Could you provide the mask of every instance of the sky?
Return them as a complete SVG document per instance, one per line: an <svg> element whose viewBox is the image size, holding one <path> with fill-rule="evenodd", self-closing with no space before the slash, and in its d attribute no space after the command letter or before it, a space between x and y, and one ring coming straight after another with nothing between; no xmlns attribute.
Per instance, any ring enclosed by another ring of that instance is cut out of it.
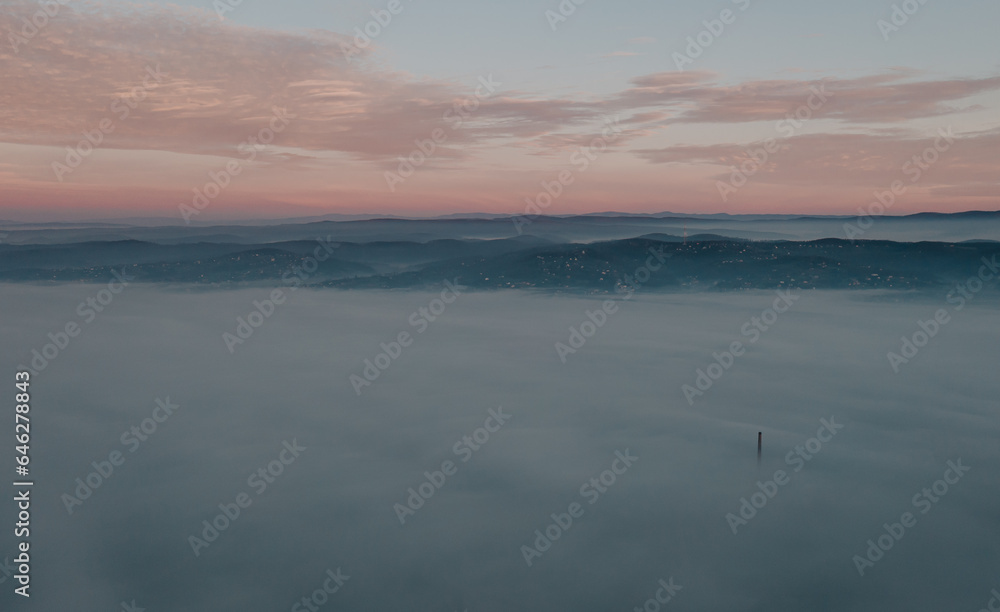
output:
<svg viewBox="0 0 1000 612"><path fill-rule="evenodd" d="M849 0L837 3L744 0L662 2L425 0L266 3L262 0L169 3L73 2L44 6L30 1L0 3L0 220L49 221L131 217L161 217L202 221L350 213L424 216L464 212L567 214L606 211L640 212L857 214L859 208L892 214L997 209L1000 150L1000 67L995 31L1000 5L983 0L956 4Z"/></svg>

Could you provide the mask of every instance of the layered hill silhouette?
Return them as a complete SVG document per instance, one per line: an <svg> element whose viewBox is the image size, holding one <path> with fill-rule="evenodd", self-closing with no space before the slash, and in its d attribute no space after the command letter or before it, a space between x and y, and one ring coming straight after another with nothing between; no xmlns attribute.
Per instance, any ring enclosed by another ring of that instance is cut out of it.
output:
<svg viewBox="0 0 1000 612"><path fill-rule="evenodd" d="M281 286L298 276L297 284L344 289L438 287L445 278L475 289L531 289L600 292L612 292L639 285L648 290L674 291L764 289L791 287L826 289L931 289L965 281L987 262L1000 262L1000 244L989 240L954 242L900 242L877 240L826 239L803 241L736 239L720 235L698 234L684 238L666 233L650 233L633 238L587 242L560 242L529 236L491 240L471 239L400 240L360 242L329 242L325 260L316 259L317 240L299 240L252 244L207 241L167 244L136 240L91 241L65 244L0 245L0 282L102 282L111 277L112 271L124 271L144 283L184 283L225 286L251 284Z"/></svg>

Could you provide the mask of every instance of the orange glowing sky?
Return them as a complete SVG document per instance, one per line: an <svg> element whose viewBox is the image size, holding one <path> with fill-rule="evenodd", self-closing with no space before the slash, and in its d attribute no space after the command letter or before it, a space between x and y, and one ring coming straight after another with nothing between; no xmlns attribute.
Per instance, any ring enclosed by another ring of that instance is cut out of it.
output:
<svg viewBox="0 0 1000 612"><path fill-rule="evenodd" d="M0 219L43 220L146 216L175 217L214 181L199 220L349 213L428 215L462 212L521 213L547 184L569 179L545 211L552 214L604 211L852 214L899 179L907 186L891 213L998 209L1000 154L1000 70L977 75L875 65L863 72L784 69L781 75L755 79L715 61L678 72L668 52L629 71L608 64L648 53L617 50L594 62L594 83L573 79L575 87L547 86L505 70L502 61L482 62L483 70L447 76L400 69L392 60L405 52L404 42L381 41L348 58L343 45L353 43L349 30L271 28L216 17L215 13L154 4L94 3L73 12L66 8L30 37L17 34L39 9L31 3L1 7L0 32L13 33L0 43ZM400 157L418 161L411 176L399 181ZM807 120L793 124L784 118L797 111ZM733 169L752 169L744 185ZM630 38L636 49L657 38ZM464 102L469 110L459 121L454 108ZM273 141L253 147L250 138Z"/></svg>

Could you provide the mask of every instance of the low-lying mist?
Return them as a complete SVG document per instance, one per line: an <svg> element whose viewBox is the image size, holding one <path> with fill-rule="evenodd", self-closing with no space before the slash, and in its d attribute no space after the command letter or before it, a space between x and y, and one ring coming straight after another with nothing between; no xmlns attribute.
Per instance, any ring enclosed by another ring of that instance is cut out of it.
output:
<svg viewBox="0 0 1000 612"><path fill-rule="evenodd" d="M133 284L101 303L102 285L17 285L0 286L2 371L12 384L20 364L32 369L32 603L40 609L111 610L128 601L148 610L443 610L447 611L654 610L980 610L1000 585L997 508L1000 503L997 307L984 294L958 308L942 295L881 292L750 292L584 297L515 292L298 290L272 302L269 288L210 292ZM13 503L1 511L4 526L16 522ZM5 555L14 541L6 528L0 542ZM14 600L9 577L0 600Z"/></svg>

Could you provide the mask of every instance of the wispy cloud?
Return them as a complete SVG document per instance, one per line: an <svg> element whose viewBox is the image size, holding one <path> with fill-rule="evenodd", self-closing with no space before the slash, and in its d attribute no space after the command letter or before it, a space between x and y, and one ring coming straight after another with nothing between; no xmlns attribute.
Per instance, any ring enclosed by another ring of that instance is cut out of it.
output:
<svg viewBox="0 0 1000 612"><path fill-rule="evenodd" d="M920 156L938 138L907 135L849 133L845 134L806 134L780 140L780 149L753 179L761 183L807 186L835 184L839 186L881 187L898 178L908 183L917 174L913 156ZM996 169L1000 164L1000 129L982 132L955 135L955 144L944 154L936 155L932 171L925 180L922 168L919 176L933 186L930 193L944 197L997 197ZM633 151L637 156L652 163L720 166L722 172L717 178L724 180L729 176L729 168L739 165L748 159L747 152L760 147L762 142L741 144L721 144L701 146L680 145L659 149L645 149ZM903 174L903 167L908 163L915 168L909 177Z"/></svg>
<svg viewBox="0 0 1000 612"><path fill-rule="evenodd" d="M146 151L191 155L237 156L237 146L266 125L277 106L295 117L263 158L276 168L294 170L301 189L320 194L332 166L350 162L350 186L338 185L354 201L374 201L358 175L378 176L439 128L448 128L446 113L471 96L478 83L420 77L387 67L374 45L348 59L342 50L352 37L326 31L281 31L221 22L213 11L117 3L81 3L63 11L19 49L0 43L0 73L15 86L0 89L0 143L62 148L79 142L83 132L95 129L105 117L116 121L100 147L105 150ZM693 146L666 146L657 138L672 125L773 123L803 104L817 87L830 92L830 99L815 113L817 129L833 133L800 135L783 142L797 151L757 179L798 185L808 181L860 182L885 178L920 138L912 122L976 110L972 97L1000 90L1000 77L940 78L903 68L855 78L764 79L734 83L712 72L664 72L636 76L618 90L572 95L524 91L502 85L438 148L432 167L487 172L473 161L487 155L503 159L507 171L534 170L539 156L558 156L591 140L608 118L617 117L623 130L613 149L639 148L634 153L648 162L702 165L702 174L741 159L743 144L718 141L721 128L703 132L714 141ZM940 194L979 192L995 183L997 134L964 134L947 162L934 167L942 182L928 186ZM35 168L22 158L0 174L0 179L24 201L45 200L52 185L51 154ZM122 177L95 161L93 175L82 172L71 177L75 196L106 201L138 197L121 184ZM36 4L6 4L0 12L0 32L17 31ZM150 69L164 74L122 120L113 108L135 92ZM428 201L469 201L469 185L423 194ZM644 178L647 191L660 181L644 163L629 171ZM642 51L618 49L605 58L636 57ZM687 178L687 185L675 184L677 194L701 189ZM609 174L608 183L636 185L635 180ZM655 38L630 38L629 45L650 45ZM277 199L275 192L254 197ZM974 187L959 187L963 179Z"/></svg>

